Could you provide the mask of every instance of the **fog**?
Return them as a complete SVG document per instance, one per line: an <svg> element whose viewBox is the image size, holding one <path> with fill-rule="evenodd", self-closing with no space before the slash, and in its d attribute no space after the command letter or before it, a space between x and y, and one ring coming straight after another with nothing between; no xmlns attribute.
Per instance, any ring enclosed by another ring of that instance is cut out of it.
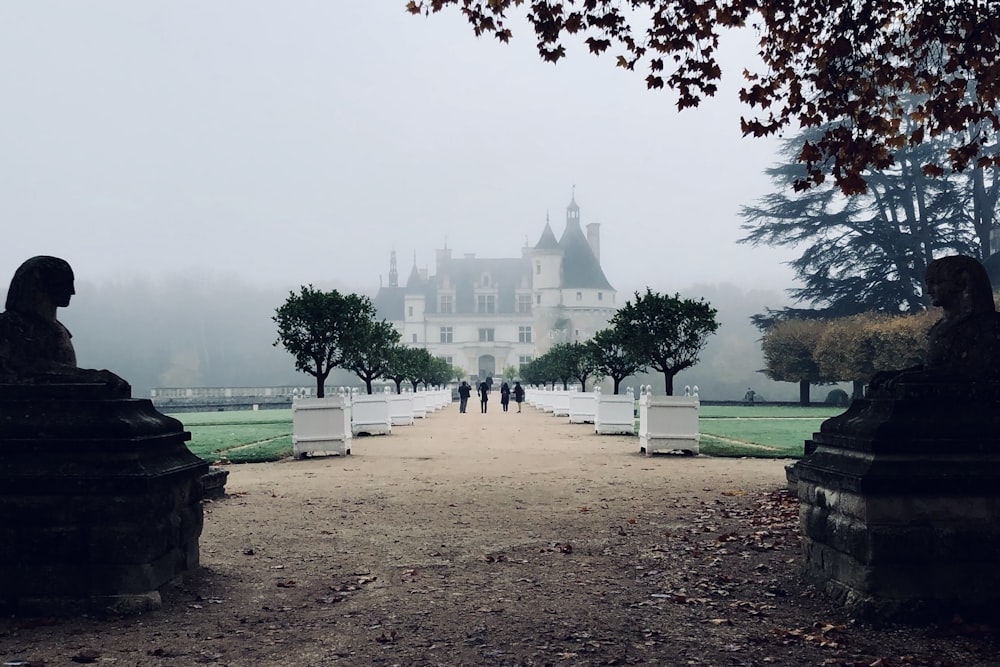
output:
<svg viewBox="0 0 1000 667"><path fill-rule="evenodd" d="M721 49L727 72L719 94L698 109L677 113L673 94L646 90L642 73L615 68L613 57L595 58L574 44L567 59L555 65L539 60L527 23L515 20L512 45L477 38L455 10L426 19L405 13L405 1L147 0L34 0L0 5L0 85L5 93L0 136L0 207L7 234L0 248L0 283L30 255L49 254L67 258L77 274L79 295L61 316L75 333L81 365L135 368L137 389L177 382L274 383L289 377L290 356L273 348L273 311L291 288L310 283L372 294L387 274L390 253L396 250L403 277L414 263L432 269L435 248L485 257L511 257L538 240L548 216L558 236L567 204L574 195L584 224L601 223L601 264L622 299L648 285L661 292L710 297L713 289L731 290L742 305L725 318L719 341L745 316L784 303L783 290L791 286L790 252L741 246L738 209L769 192L763 170L776 160L777 142L740 136L739 73L752 64L753 34L732 35ZM744 322L738 340L750 346L757 333Z"/></svg>
<svg viewBox="0 0 1000 667"><path fill-rule="evenodd" d="M734 35L722 49L730 69L720 94L696 110L677 113L673 94L646 90L641 72L629 73L574 46L566 60L555 65L539 60L526 22L518 20L512 45L477 38L454 10L428 18L407 15L404 0L349 1L197 0L36 0L0 5L0 87L5 92L0 138L0 210L9 233L0 247L0 267L8 273L32 254L53 254L68 259L82 279L99 280L212 269L264 286L338 280L364 290L386 273L390 251L398 251L403 267L433 265L433 250L446 244L459 253L504 257L539 239L547 213L560 222L574 187L584 223L601 222L604 270L620 291L660 278L680 287L699 282L729 282L782 289L788 286L787 254L737 245L740 207L767 193L763 170L775 160L775 141L741 137L736 89L752 50L753 35Z"/></svg>
<svg viewBox="0 0 1000 667"><path fill-rule="evenodd" d="M108 281L100 284L78 280L76 293L68 307L59 311L60 320L70 329L80 366L94 368L108 368L131 382L134 396L149 396L150 388L186 386L316 386L313 377L295 371L292 355L273 345L277 334L271 317L289 293L280 289L257 287L232 275L204 274L193 277L176 275L159 280ZM733 400L740 399L748 386L753 386L762 400L797 400L797 384L769 382L758 372L761 366L759 332L749 323L749 316L782 301L781 293L765 290L744 290L732 284L695 285L681 296L704 297L719 311L720 331L711 336L698 364L675 378L675 391L680 393L685 385L698 385L705 400ZM652 384L655 391L663 393L663 376L654 373L646 377L630 379L622 385L637 388L640 381ZM360 386L360 381L348 372L337 371L328 383ZM335 284L318 284L319 289L344 288ZM821 400L820 390L814 398Z"/></svg>

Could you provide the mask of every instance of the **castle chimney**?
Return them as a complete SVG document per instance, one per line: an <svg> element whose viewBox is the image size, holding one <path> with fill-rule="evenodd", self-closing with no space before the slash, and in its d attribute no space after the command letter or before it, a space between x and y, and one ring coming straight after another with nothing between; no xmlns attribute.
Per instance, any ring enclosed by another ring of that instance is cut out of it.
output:
<svg viewBox="0 0 1000 667"><path fill-rule="evenodd" d="M590 223L586 225L586 230L587 240L595 257L600 262L600 223Z"/></svg>

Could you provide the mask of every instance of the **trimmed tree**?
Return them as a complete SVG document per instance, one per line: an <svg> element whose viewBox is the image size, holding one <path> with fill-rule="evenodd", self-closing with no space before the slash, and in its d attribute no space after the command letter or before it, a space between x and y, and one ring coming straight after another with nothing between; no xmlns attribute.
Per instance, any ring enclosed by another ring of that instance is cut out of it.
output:
<svg viewBox="0 0 1000 667"><path fill-rule="evenodd" d="M390 368L394 347L399 343L400 335L393 325L385 320L379 321L370 319L361 323L355 330L350 340L345 345L343 366L354 373L364 382L367 394L373 394L373 380L386 376Z"/></svg>
<svg viewBox="0 0 1000 667"><path fill-rule="evenodd" d="M296 370L312 375L316 380L316 395L321 398L325 396L325 382L333 368L340 366L344 363L345 346L350 346L351 338L361 325L372 318L375 312L370 300L357 294L342 294L335 289L328 292L319 291L309 285L301 287L299 293L291 292L283 305L277 308L273 320L277 325L278 337L273 346L281 346L294 356Z"/></svg>
<svg viewBox="0 0 1000 667"><path fill-rule="evenodd" d="M645 364L636 354L630 342L630 335L615 326L597 332L592 339L596 374L600 377L611 377L613 384L613 394L619 394L620 383L625 378L645 370Z"/></svg>
<svg viewBox="0 0 1000 667"><path fill-rule="evenodd" d="M596 371L595 352L595 347L592 341L588 341L584 343L577 342L571 343L574 352L573 357L574 361L573 372L573 377L580 382L582 391L587 391L587 380L594 376Z"/></svg>
<svg viewBox="0 0 1000 667"><path fill-rule="evenodd" d="M579 350L574 347L575 343L559 343L552 346L544 356L549 369L556 379L562 383L563 390L567 390L570 380L574 379L576 374L577 361L579 354Z"/></svg>
<svg viewBox="0 0 1000 667"><path fill-rule="evenodd" d="M417 349L403 345L397 344L389 352L389 362L388 367L383 377L394 382L397 394L401 394L401 388L402 382L408 379L412 373L417 361L416 355Z"/></svg>
<svg viewBox="0 0 1000 667"><path fill-rule="evenodd" d="M816 351L827 324L824 320L788 320L774 325L765 334L762 340L762 349L765 365L763 371L768 378L778 381L795 382L799 384L800 405L807 407L810 403L810 385L831 382L837 378L830 378L824 374L816 358Z"/></svg>
<svg viewBox="0 0 1000 667"><path fill-rule="evenodd" d="M715 333L719 327L716 317L717 311L703 299L696 300L681 298L679 294L668 296L654 292L647 287L645 294L635 293L634 298L617 311L612 320L613 326L622 332L638 360L663 375L665 395L673 395L673 381L676 374L696 364L709 336Z"/></svg>

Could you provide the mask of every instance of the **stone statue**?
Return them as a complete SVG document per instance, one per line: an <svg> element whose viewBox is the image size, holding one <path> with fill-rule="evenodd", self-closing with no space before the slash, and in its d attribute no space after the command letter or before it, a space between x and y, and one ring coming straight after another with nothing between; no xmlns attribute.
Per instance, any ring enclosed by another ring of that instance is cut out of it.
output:
<svg viewBox="0 0 1000 667"><path fill-rule="evenodd" d="M1000 381L1000 317L995 309L991 284L985 269L980 262L971 257L958 255L936 259L928 266L926 277L927 289L933 305L942 308L942 317L928 332L928 345L923 364L907 369L877 373L869 385L869 395L890 391L899 384L909 382L960 381Z"/></svg>
<svg viewBox="0 0 1000 667"><path fill-rule="evenodd" d="M927 293L943 315L930 331L922 365L875 374L865 398L855 399L844 413L826 420L805 446L805 456L788 471L799 498L803 572L807 579L859 616L891 621L938 622L959 615L965 618L994 618L1000 603L1000 568L996 568L1000 538L1000 381L1000 315L995 310L989 277L981 263L968 256L951 256L932 261L926 272Z"/></svg>
<svg viewBox="0 0 1000 667"><path fill-rule="evenodd" d="M0 316L0 382L8 384L46 384L75 383L100 384L110 388L117 394L131 395L129 385L118 376L106 370L78 369L70 332L56 317L58 307L66 307L75 293L73 271L65 260L49 256L36 256L26 261L16 270L7 295L5 310Z"/></svg>

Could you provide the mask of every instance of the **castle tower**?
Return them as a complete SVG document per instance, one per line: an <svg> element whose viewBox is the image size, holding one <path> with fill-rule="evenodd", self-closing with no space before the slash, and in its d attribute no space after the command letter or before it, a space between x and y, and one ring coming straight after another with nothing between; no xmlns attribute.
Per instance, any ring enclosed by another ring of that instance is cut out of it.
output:
<svg viewBox="0 0 1000 667"><path fill-rule="evenodd" d="M389 282L389 287L398 287L398 276L396 254L395 250L391 250L390 259Z"/></svg>

